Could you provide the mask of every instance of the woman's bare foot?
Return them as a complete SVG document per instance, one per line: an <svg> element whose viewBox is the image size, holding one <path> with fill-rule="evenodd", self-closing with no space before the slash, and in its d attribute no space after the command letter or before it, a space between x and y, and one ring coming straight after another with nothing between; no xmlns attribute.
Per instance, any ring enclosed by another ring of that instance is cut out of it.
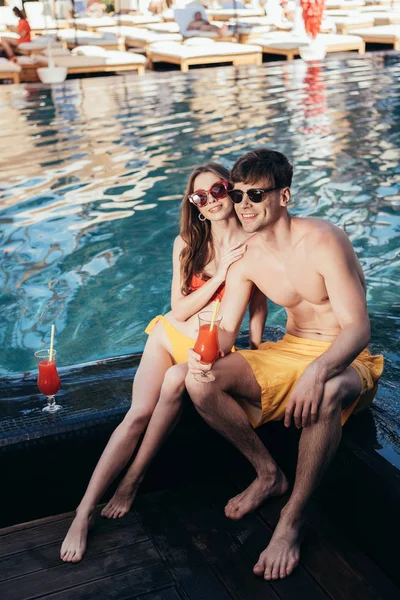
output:
<svg viewBox="0 0 400 600"><path fill-rule="evenodd" d="M81 560L86 549L88 531L92 523L92 516L86 514L84 515L77 513L72 523L62 544L60 552L60 558L65 562L71 562L75 563Z"/></svg>
<svg viewBox="0 0 400 600"><path fill-rule="evenodd" d="M241 493L230 500L225 508L225 515L229 518L236 520L241 519L244 515L257 509L267 498L284 494L287 491L288 485L285 475L278 469L274 478L268 477L263 478L257 477L248 488Z"/></svg>
<svg viewBox="0 0 400 600"><path fill-rule="evenodd" d="M125 484L123 480L111 499L101 511L101 516L111 519L121 518L125 516L129 511L136 496L138 488L138 484L134 486Z"/></svg>
<svg viewBox="0 0 400 600"><path fill-rule="evenodd" d="M270 542L266 549L262 552L253 570L256 575L262 576L267 580L283 578L290 575L299 562L300 550L300 534L302 523L302 519L292 520L288 520L283 517L281 517Z"/></svg>

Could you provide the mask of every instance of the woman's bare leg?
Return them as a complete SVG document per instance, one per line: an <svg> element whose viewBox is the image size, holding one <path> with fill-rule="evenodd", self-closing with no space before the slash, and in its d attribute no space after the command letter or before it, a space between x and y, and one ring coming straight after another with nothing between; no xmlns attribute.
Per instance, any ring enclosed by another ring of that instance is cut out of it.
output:
<svg viewBox="0 0 400 600"><path fill-rule="evenodd" d="M147 425L158 401L165 374L172 365L169 342L160 322L153 331L147 342L140 364L133 382L132 397L132 406L122 422L113 433L93 473L86 491L77 509L75 518L62 545L60 555L63 560L69 562L78 562L82 557L85 550L89 521L95 507L108 487L132 456L140 437Z"/></svg>
<svg viewBox="0 0 400 600"><path fill-rule="evenodd" d="M7 56L10 60L14 58L15 58L14 50L13 49L17 47L17 42L14 38L9 38L1 37L0 42L0 44L3 48Z"/></svg>
<svg viewBox="0 0 400 600"><path fill-rule="evenodd" d="M179 419L182 407L182 398L185 388L185 379L187 372L187 363L172 366L166 373L161 391L160 398L154 411L142 442L135 458L124 478L119 485L113 497L104 508L101 515L110 518L119 518L125 516L133 502L141 482L152 460L169 434L175 426Z"/></svg>

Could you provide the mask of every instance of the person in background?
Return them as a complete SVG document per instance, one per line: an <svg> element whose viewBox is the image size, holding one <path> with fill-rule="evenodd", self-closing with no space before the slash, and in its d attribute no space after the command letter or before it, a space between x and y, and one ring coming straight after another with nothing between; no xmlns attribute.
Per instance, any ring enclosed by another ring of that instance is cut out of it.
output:
<svg viewBox="0 0 400 600"><path fill-rule="evenodd" d="M144 432L145 433L133 462L112 498L102 510L102 516L109 518L122 518L129 510L148 466L168 434L178 422L181 413L187 367L188 350L194 346L198 331L198 314L204 310L213 311L217 300L222 299L227 273L232 263L239 261L246 252L248 235L242 229L228 194L230 173L224 166L214 163L209 163L195 169L190 176L182 203L180 229L180 235L175 239L173 253L173 273L171 293L171 312L155 317L146 329L149 336L133 383L132 404L122 423L114 431L97 465L61 548L60 556L63 561L74 562L80 561L85 551L89 524L95 507L108 487L130 460ZM257 348L261 342L267 312L266 297L254 288L249 302L250 316L250 340L252 348Z"/></svg>
<svg viewBox="0 0 400 600"><path fill-rule="evenodd" d="M226 25L219 27L215 25L212 25L209 21L205 19L200 11L194 12L194 18L188 25L186 29L188 31L193 31L212 32L216 33L220 36L226 35L228 33L228 29Z"/></svg>
<svg viewBox="0 0 400 600"><path fill-rule="evenodd" d="M9 29L16 32L19 37L15 38L1 36L0 41L0 45L10 60L16 61L15 51L19 44L29 42L31 41L31 28L23 12L19 8L15 7L12 9L14 14L19 20L17 27L8 26Z"/></svg>

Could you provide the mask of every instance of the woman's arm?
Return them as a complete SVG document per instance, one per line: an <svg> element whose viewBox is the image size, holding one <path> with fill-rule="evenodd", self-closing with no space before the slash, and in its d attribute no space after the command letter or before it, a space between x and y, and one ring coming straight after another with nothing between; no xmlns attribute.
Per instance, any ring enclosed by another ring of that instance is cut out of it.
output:
<svg viewBox="0 0 400 600"><path fill-rule="evenodd" d="M175 239L173 253L173 275L171 293L171 307L173 315L176 320L181 322L185 321L205 307L218 289L225 281L227 271L230 265L241 258L246 250L246 246L241 243L234 246L227 251L221 259L219 267L216 274L212 277L200 288L185 296L181 291L180 254L185 244L180 235Z"/></svg>
<svg viewBox="0 0 400 600"><path fill-rule="evenodd" d="M250 345L250 349L257 349L261 343L267 317L268 311L267 299L263 292L262 292L255 286L249 304L249 323Z"/></svg>

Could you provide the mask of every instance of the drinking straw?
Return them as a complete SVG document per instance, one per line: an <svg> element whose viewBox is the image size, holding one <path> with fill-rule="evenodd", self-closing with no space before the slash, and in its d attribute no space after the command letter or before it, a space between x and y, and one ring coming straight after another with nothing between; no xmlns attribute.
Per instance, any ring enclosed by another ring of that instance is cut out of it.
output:
<svg viewBox="0 0 400 600"><path fill-rule="evenodd" d="M49 356L49 360L52 361L53 352L54 336L55 330L55 326L56 325L52 324L51 329L51 336L50 347Z"/></svg>
<svg viewBox="0 0 400 600"><path fill-rule="evenodd" d="M217 314L219 306L219 299L217 299L215 305L214 309L210 326L210 331L212 331L214 326L214 324Z"/></svg>

